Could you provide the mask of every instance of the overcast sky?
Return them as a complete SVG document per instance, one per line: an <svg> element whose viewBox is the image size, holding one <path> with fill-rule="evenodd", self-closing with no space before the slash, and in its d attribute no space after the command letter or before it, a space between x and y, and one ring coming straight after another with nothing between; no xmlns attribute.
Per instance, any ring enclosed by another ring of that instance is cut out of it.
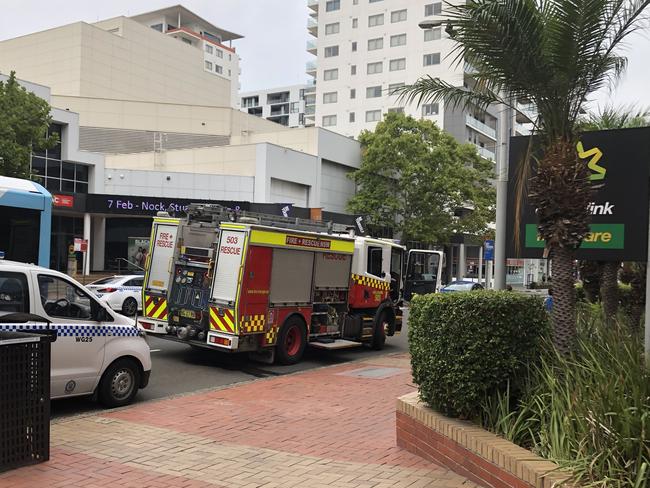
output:
<svg viewBox="0 0 650 488"><path fill-rule="evenodd" d="M305 43L309 36L306 29L308 10L306 0L80 0L0 0L0 40L15 37L81 20L91 22L121 15L133 15L180 3L217 26L245 36L234 44L242 60L241 87L245 91L306 82L305 62L314 58L305 51ZM613 100L616 105L633 103L650 108L650 36L636 35L628 41L625 53L629 59L629 69L611 94L607 91L598 94L596 102L601 105Z"/></svg>

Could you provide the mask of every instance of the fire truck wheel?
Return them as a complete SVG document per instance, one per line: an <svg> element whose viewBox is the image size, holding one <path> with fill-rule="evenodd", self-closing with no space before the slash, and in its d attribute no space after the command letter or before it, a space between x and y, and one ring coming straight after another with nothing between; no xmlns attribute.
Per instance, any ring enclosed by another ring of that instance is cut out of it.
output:
<svg viewBox="0 0 650 488"><path fill-rule="evenodd" d="M276 355L277 359L280 364L289 365L297 363L302 358L306 345L306 331L304 323L302 319L296 316L291 316L284 324L281 328L278 334L276 346Z"/></svg>
<svg viewBox="0 0 650 488"><path fill-rule="evenodd" d="M386 339L386 328L390 326L390 317L388 311L384 310L385 311L381 312L375 325L373 333L373 337L370 345L373 350L379 350L383 349Z"/></svg>

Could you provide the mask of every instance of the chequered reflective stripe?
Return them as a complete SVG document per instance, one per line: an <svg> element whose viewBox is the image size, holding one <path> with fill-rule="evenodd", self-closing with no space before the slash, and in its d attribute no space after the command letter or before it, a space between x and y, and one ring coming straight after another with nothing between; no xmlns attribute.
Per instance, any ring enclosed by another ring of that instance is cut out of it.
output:
<svg viewBox="0 0 650 488"><path fill-rule="evenodd" d="M374 278L369 277L355 274L352 274L352 278L353 282L360 285L369 287L381 290L390 290L390 285L388 282Z"/></svg>
<svg viewBox="0 0 650 488"><path fill-rule="evenodd" d="M137 328L133 326L121 326L117 325L105 326L99 326L96 324L50 324L50 330L56 330L59 337L82 337L123 336L136 336L140 333ZM33 331L46 330L49 328L44 324L28 324L23 323L19 324L0 324L0 331L7 331L11 332L22 331L26 332Z"/></svg>
<svg viewBox="0 0 650 488"><path fill-rule="evenodd" d="M156 297L145 295L145 316L150 318L162 320L166 320L168 315L167 302L166 298Z"/></svg>
<svg viewBox="0 0 650 488"><path fill-rule="evenodd" d="M265 341L267 345L272 345L276 343L277 339L278 328L279 327L275 326L265 333Z"/></svg>
<svg viewBox="0 0 650 488"><path fill-rule="evenodd" d="M242 332L247 333L263 332L265 324L265 314L260 314L258 315L244 315L241 317L240 326Z"/></svg>
<svg viewBox="0 0 650 488"><path fill-rule="evenodd" d="M210 307L210 329L213 330L229 333L236 333L236 327L234 311L229 309L220 309L217 307Z"/></svg>

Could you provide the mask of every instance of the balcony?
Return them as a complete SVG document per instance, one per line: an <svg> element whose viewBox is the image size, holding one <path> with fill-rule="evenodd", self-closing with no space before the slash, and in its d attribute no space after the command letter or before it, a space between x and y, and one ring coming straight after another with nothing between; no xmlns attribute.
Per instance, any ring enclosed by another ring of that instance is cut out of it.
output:
<svg viewBox="0 0 650 488"><path fill-rule="evenodd" d="M306 49L310 54L317 55L317 46L316 42L312 40L308 40L306 44Z"/></svg>
<svg viewBox="0 0 650 488"><path fill-rule="evenodd" d="M315 12L318 12L319 6L319 0L307 0L307 2L308 8L309 8Z"/></svg>
<svg viewBox="0 0 650 488"><path fill-rule="evenodd" d="M317 71L317 66L315 62L311 61L306 63L306 73L311 76L316 77Z"/></svg>
<svg viewBox="0 0 650 488"><path fill-rule="evenodd" d="M470 127L488 137L496 141L496 129L495 129L480 121L471 115L467 114L466 117L466 124Z"/></svg>
<svg viewBox="0 0 650 488"><path fill-rule="evenodd" d="M483 158L492 161L496 161L496 157L494 152L490 151L487 149L476 144L474 144L476 148L479 155Z"/></svg>
<svg viewBox="0 0 650 488"><path fill-rule="evenodd" d="M290 96L289 92L279 92L281 93L277 93L269 94L267 96L267 104L270 105L286 103L288 103L290 99Z"/></svg>
<svg viewBox="0 0 650 488"><path fill-rule="evenodd" d="M314 37L318 37L318 22L311 18L309 18L307 24L307 29Z"/></svg>
<svg viewBox="0 0 650 488"><path fill-rule="evenodd" d="M289 115L290 111L289 110L289 104L282 104L284 105L280 105L272 106L270 112L270 116L274 116Z"/></svg>
<svg viewBox="0 0 650 488"><path fill-rule="evenodd" d="M517 123L530 123L534 122L537 118L536 109L533 103L526 103L518 102L516 105L517 109L516 118Z"/></svg>
<svg viewBox="0 0 650 488"><path fill-rule="evenodd" d="M314 115L315 113L315 105L306 105L305 108L305 115Z"/></svg>

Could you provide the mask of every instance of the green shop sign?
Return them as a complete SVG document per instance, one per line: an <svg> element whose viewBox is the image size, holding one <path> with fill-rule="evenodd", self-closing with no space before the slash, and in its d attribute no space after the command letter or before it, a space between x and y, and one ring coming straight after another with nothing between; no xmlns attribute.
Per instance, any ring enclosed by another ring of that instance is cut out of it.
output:
<svg viewBox="0 0 650 488"><path fill-rule="evenodd" d="M581 249L625 249L625 224L591 224L589 233L582 242ZM525 231L525 246L528 248L538 248L543 249L545 246L545 241L538 235L537 224L526 224Z"/></svg>

